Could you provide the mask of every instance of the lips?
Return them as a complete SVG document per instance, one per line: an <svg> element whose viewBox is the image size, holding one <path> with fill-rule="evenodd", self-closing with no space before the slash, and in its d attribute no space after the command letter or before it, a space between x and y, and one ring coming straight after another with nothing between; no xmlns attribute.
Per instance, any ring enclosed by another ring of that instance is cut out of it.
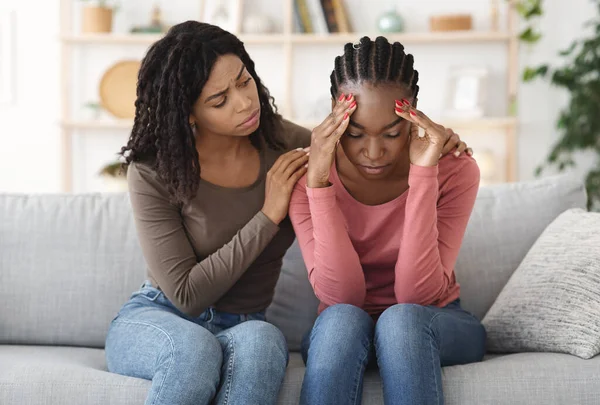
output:
<svg viewBox="0 0 600 405"><path fill-rule="evenodd" d="M247 117L240 125L244 125L251 121L255 118L256 118L260 111L260 109L257 109Z"/></svg>
<svg viewBox="0 0 600 405"><path fill-rule="evenodd" d="M370 175L375 175L382 174L389 165L375 166L360 165L361 169L366 173Z"/></svg>

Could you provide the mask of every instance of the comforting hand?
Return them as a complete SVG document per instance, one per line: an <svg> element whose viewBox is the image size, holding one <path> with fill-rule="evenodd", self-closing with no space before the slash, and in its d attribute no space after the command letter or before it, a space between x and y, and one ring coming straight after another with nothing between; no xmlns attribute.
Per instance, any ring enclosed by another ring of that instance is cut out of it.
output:
<svg viewBox="0 0 600 405"><path fill-rule="evenodd" d="M455 157L459 157L461 153L465 153L469 156L473 156L473 152L472 148L468 147L466 143L461 140L458 134L457 134L450 128L446 128L447 135L449 136L447 142L446 142L442 151L442 156L447 154L456 149L453 154Z"/></svg>
<svg viewBox="0 0 600 405"><path fill-rule="evenodd" d="M275 223L278 224L287 216L291 194L297 181L307 172L308 152L308 148L306 149L297 149L286 153L280 156L268 172L266 177L265 200L262 211L265 215Z"/></svg>
<svg viewBox="0 0 600 405"><path fill-rule="evenodd" d="M352 94L346 95L342 94L337 101L330 114L320 125L313 129L311 136L311 144L307 180L307 186L311 188L320 188L329 186L329 179L330 169L335 156L336 147L341 137L348 127L349 117L356 109L356 102Z"/></svg>
<svg viewBox="0 0 600 405"><path fill-rule="evenodd" d="M397 115L411 122L410 138L409 155L411 163L418 166L434 166L438 164L439 159L442 155L445 145L451 137L453 133L441 125L437 124L432 121L423 113L407 103L400 101L396 101L395 111Z"/></svg>

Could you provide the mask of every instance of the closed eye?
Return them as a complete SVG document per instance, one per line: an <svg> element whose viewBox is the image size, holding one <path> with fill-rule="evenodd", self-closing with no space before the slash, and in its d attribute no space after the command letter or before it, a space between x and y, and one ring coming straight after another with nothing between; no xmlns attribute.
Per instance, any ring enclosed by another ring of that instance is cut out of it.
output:
<svg viewBox="0 0 600 405"><path fill-rule="evenodd" d="M386 134L385 137L390 138L396 138L400 136L400 133L395 133L393 134Z"/></svg>
<svg viewBox="0 0 600 405"><path fill-rule="evenodd" d="M220 108L224 106L227 100L227 97L225 96L222 102L216 105L214 105L214 108Z"/></svg>
<svg viewBox="0 0 600 405"><path fill-rule="evenodd" d="M246 87L252 79L252 77L250 77L241 84L240 87Z"/></svg>
<svg viewBox="0 0 600 405"><path fill-rule="evenodd" d="M361 137L363 135L359 134L347 133L346 136L350 137L348 138L352 138L356 139Z"/></svg>

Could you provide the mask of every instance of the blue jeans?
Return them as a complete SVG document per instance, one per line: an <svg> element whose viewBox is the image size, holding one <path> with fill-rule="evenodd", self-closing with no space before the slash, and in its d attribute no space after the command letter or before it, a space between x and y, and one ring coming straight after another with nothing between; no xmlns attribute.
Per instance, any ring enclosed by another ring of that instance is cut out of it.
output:
<svg viewBox="0 0 600 405"><path fill-rule="evenodd" d="M304 405L361 404L364 371L368 367L378 367L383 384L384 404L389 405L395 404L426 405L443 404L441 367L481 361L485 352L486 331L475 317L460 307L460 299L443 308L410 304L398 304L386 309L376 322L362 309L352 305L342 304L329 307L320 314L311 331L303 338L302 352L306 367L300 403Z"/></svg>
<svg viewBox="0 0 600 405"><path fill-rule="evenodd" d="M134 293L112 322L106 340L106 356L108 371L153 381L145 405L171 405L234 404L263 405L276 403L280 386L284 378L288 359L287 345L283 334L274 326L266 322L264 312L246 315L219 312L210 307L199 318L192 318L180 312L166 297L163 293L146 282L140 290Z"/></svg>

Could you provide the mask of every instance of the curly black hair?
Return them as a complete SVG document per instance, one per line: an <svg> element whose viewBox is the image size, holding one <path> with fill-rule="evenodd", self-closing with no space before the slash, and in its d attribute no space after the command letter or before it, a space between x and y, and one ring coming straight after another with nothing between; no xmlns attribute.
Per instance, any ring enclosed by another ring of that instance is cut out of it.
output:
<svg viewBox="0 0 600 405"><path fill-rule="evenodd" d="M277 130L281 119L270 93L256 74L255 65L246 51L242 42L234 35L216 26L195 21L187 21L172 27L165 36L150 47L142 62L138 77L134 124L127 145L121 148L120 155L125 158L125 168L133 161L152 161L153 168L166 186L173 201L183 203L195 198L200 180L200 164L193 131L189 123L189 117L193 107L208 79L212 68L219 56L230 54L238 56L256 83L261 107L261 117L259 127L250 137L252 144L259 149L265 141L268 147L279 150L286 147Z"/></svg>
<svg viewBox="0 0 600 405"><path fill-rule="evenodd" d="M344 48L344 55L335 57L335 67L330 77L331 83L331 96L337 99L339 87L345 83L363 82L378 83L393 83L403 85L411 92L412 96L416 98L419 90L418 81L418 73L414 68L414 60L413 55L405 53L403 44L396 42L392 44L384 37L379 36L373 41L367 36L361 38L358 44L347 43Z"/></svg>

